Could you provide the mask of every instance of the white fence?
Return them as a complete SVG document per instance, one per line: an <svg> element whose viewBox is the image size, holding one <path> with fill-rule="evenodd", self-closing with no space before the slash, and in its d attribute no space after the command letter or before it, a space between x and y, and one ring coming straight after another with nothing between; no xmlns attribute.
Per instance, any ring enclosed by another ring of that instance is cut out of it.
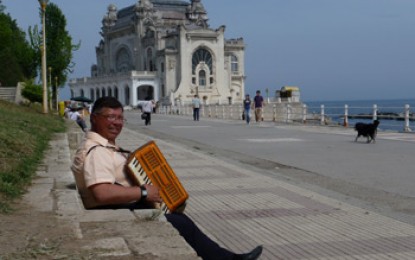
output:
<svg viewBox="0 0 415 260"><path fill-rule="evenodd" d="M349 107L347 104L342 107L328 107L324 105L317 107L309 107L305 104L298 102L292 103L284 102L282 103L267 103L263 108L263 120L284 123L293 123L335 126L352 127L356 121L365 121L369 122L376 119L382 120L382 129L407 132L411 132L411 125L415 120L415 115L411 112L411 108L408 104L402 107L381 107L384 111L396 111L392 113L379 113L379 107L375 104L371 107ZM203 105L200 110L200 118L204 117L231 120L242 120L243 108L241 104L234 104L232 105ZM185 105L171 106L163 106L158 109L158 113L165 114L170 114L186 116L192 116L193 112L192 108L190 104ZM371 111L367 113L354 112L356 111Z"/></svg>
<svg viewBox="0 0 415 260"><path fill-rule="evenodd" d="M380 107L376 104L369 106L349 106L346 104L341 107L332 107L321 105L318 107L308 107L308 111L319 111L322 118L323 114L327 119L328 124L334 124L341 125L345 127L353 126L357 121L370 122L377 120L381 121L381 129L408 132L412 132L411 128L411 124L413 125L415 121L415 114L411 111L411 107L407 104L402 106L384 106Z"/></svg>
<svg viewBox="0 0 415 260"><path fill-rule="evenodd" d="M297 121L301 122L303 120L302 115L302 103L292 103L288 104L276 103L267 103L263 108L263 121L282 121L287 123ZM200 117L205 117L221 119L238 120L242 120L243 109L242 105L238 104L239 105L234 104L232 105L205 105L201 106L200 111ZM164 106L159 109L158 113L167 114L174 114L179 115L190 116L194 113L191 105L180 105L176 106Z"/></svg>

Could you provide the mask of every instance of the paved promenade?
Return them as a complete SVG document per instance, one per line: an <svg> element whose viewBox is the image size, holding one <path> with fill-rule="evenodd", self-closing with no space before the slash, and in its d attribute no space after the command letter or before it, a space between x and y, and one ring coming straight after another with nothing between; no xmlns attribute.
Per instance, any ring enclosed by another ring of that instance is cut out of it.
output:
<svg viewBox="0 0 415 260"><path fill-rule="evenodd" d="M253 170L214 158L188 147L176 145L156 139L158 145L190 195L186 212L203 230L222 245L236 252L247 252L260 243L265 247L261 259L415 259L415 226L345 203L258 173ZM137 259L198 259L193 251L169 224L162 220L147 221L155 217L155 211L146 211L132 213L126 210L94 211L84 211L74 188L74 180L69 169L70 161L70 151L68 137L72 144L80 135L68 133L59 135L51 143L51 147L38 174L41 178L37 179L26 198L40 210L56 212L57 216L72 223L77 238L85 240L85 250L102 250L102 255L113 258L133 256ZM151 138L125 127L119 139L119 144L124 148L133 150ZM94 224L102 222L106 228L98 231Z"/></svg>

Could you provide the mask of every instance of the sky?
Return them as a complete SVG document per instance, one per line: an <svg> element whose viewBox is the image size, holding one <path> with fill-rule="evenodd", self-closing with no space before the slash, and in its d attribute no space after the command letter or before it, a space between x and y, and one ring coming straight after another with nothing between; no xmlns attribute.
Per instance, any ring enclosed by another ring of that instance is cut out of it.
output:
<svg viewBox="0 0 415 260"><path fill-rule="evenodd" d="M226 39L243 38L246 45L245 55L246 93L253 95L258 88L265 95L265 89L269 89L269 97L283 86L299 86L302 101L368 100L379 99L415 99L415 91L415 4L415 0L262 0L258 1L246 0L201 0L208 13L210 27L215 29L222 25L226 26L225 35ZM113 3L120 9L134 4L139 0L49 0L61 9L67 20L67 28L75 43L81 41L81 48L74 54L75 70L68 78L80 78L90 75L90 66L96 63L95 48L100 40L101 22L109 4ZM37 0L3 0L3 5L22 30L26 32L29 26L40 25L39 4ZM69 99L69 91L67 86L60 96Z"/></svg>

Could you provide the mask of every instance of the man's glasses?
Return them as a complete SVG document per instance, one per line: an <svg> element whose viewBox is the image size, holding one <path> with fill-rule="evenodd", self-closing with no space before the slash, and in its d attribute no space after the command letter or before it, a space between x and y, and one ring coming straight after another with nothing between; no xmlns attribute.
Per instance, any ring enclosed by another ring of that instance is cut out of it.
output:
<svg viewBox="0 0 415 260"><path fill-rule="evenodd" d="M107 115L99 114L95 114L101 116L105 118L106 118L107 121L112 122L118 121L124 123L128 120L126 119L122 116L118 116L111 114Z"/></svg>

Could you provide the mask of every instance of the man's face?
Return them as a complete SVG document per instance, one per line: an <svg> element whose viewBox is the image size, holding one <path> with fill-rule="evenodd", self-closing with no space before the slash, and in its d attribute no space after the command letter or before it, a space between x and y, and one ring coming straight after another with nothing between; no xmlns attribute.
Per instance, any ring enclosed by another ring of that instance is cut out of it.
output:
<svg viewBox="0 0 415 260"><path fill-rule="evenodd" d="M122 130L124 122L123 112L122 108L113 109L111 108L103 108L99 113L91 115L92 131L93 131L99 134L110 141L111 143L115 144L115 140Z"/></svg>

